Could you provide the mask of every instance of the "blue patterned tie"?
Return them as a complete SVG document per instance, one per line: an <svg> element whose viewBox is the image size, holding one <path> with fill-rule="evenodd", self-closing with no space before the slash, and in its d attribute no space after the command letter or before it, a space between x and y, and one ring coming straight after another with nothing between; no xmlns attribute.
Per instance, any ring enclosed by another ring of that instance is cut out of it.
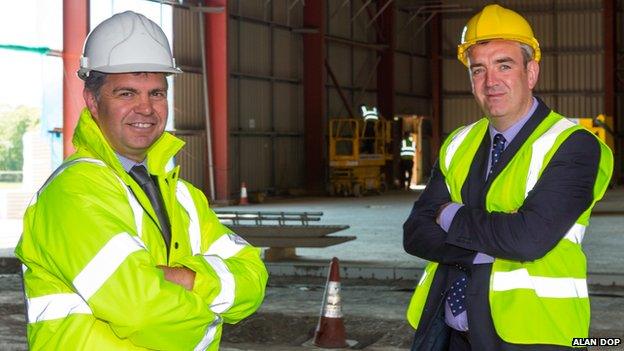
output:
<svg viewBox="0 0 624 351"><path fill-rule="evenodd" d="M447 294L447 301L454 317L466 310L465 301L467 282L467 276L463 272L458 279L453 284L450 288ZM505 147L506 140L502 134L498 133L493 138L490 169L488 175L491 174L494 166L499 160L502 153Z"/></svg>
<svg viewBox="0 0 624 351"><path fill-rule="evenodd" d="M489 175L491 174L495 164L499 161L501 155L505 148L506 139L504 137L501 133L497 133L494 137L493 139L491 155L491 163L489 172L488 176Z"/></svg>

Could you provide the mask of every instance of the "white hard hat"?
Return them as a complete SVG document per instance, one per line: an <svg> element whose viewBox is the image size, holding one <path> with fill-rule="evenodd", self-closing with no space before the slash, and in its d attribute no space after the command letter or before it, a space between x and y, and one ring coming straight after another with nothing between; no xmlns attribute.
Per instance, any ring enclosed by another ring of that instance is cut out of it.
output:
<svg viewBox="0 0 624 351"><path fill-rule="evenodd" d="M160 72L173 74L182 72L175 64L167 38L161 28L154 22L142 15L131 11L127 11L122 13L116 14L98 25L87 37L81 59L78 75L83 80L88 77L91 70L106 73L151 72Z"/></svg>

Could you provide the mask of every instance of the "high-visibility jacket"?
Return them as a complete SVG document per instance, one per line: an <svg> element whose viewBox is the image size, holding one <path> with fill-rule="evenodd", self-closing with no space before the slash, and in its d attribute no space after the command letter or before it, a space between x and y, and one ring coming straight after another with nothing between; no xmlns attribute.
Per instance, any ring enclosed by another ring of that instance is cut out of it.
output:
<svg viewBox="0 0 624 351"><path fill-rule="evenodd" d="M416 150L416 146L412 136L403 139L401 148L400 153L401 158L410 160L414 157Z"/></svg>
<svg viewBox="0 0 624 351"><path fill-rule="evenodd" d="M223 322L235 323L253 313L263 301L267 272L260 258L259 251L219 222L202 192L178 177L179 167L165 169L168 163L185 143L165 132L147 152L147 169L156 177L170 221L172 237L169 259L153 208L138 184L126 172L86 108L82 113L73 140L77 150L37 193L25 213L23 234L14 253L23 262L25 295L27 307L27 333L31 350L218 350ZM189 291L165 279L159 265L189 268L196 273L193 290Z"/></svg>
<svg viewBox="0 0 624 351"><path fill-rule="evenodd" d="M598 172L594 187L592 203L554 248L543 257L529 262L524 262L495 258L489 284L489 301L494 326L498 335L506 342L518 344L551 344L569 346L573 337L587 337L589 331L590 309L586 279L586 261L581 244L593 205L604 195L613 170L613 156L611 150L599 139L601 153ZM582 128L552 111L533 132L493 182L486 196L486 208L488 212L513 213L521 207L526 197L535 185L554 154L565 140L574 132ZM483 138L488 131L488 119L483 119L468 126L460 128L448 137L441 149L439 164L453 202L463 204L461 189L468 176L470 166ZM417 329L438 264L432 261L425 269L408 308L407 317L413 327Z"/></svg>

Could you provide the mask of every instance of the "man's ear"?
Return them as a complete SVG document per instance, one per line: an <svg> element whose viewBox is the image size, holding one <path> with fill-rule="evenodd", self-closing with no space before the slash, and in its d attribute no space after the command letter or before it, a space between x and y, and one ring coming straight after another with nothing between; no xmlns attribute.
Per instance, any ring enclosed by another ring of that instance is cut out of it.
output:
<svg viewBox="0 0 624 351"><path fill-rule="evenodd" d="M527 63L527 76L529 88L532 90L535 86L537 83L539 75L540 69L539 64L536 60L532 60Z"/></svg>
<svg viewBox="0 0 624 351"><path fill-rule="evenodd" d="M93 118L96 120L98 119L98 106L96 97L94 93L87 89L83 89L83 97L86 104L86 106L89 110Z"/></svg>

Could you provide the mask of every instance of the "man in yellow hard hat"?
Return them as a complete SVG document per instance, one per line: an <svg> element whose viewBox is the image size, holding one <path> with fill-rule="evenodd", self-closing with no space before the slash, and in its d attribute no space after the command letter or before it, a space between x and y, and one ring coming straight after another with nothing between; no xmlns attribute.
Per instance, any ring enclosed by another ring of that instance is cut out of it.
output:
<svg viewBox="0 0 624 351"><path fill-rule="evenodd" d="M412 350L567 350L579 345L573 339L588 337L590 313L586 279L586 263L581 244L593 206L603 195L608 185L613 167L613 157L609 148L592 134L554 111L532 93L539 76L540 47L528 22L516 12L497 5L487 5L466 24L458 50L458 58L468 69L473 95L486 116L472 124L458 128L444 142L430 180L404 225L404 246L407 252L430 261L417 286L408 309L407 318L416 331Z"/></svg>

